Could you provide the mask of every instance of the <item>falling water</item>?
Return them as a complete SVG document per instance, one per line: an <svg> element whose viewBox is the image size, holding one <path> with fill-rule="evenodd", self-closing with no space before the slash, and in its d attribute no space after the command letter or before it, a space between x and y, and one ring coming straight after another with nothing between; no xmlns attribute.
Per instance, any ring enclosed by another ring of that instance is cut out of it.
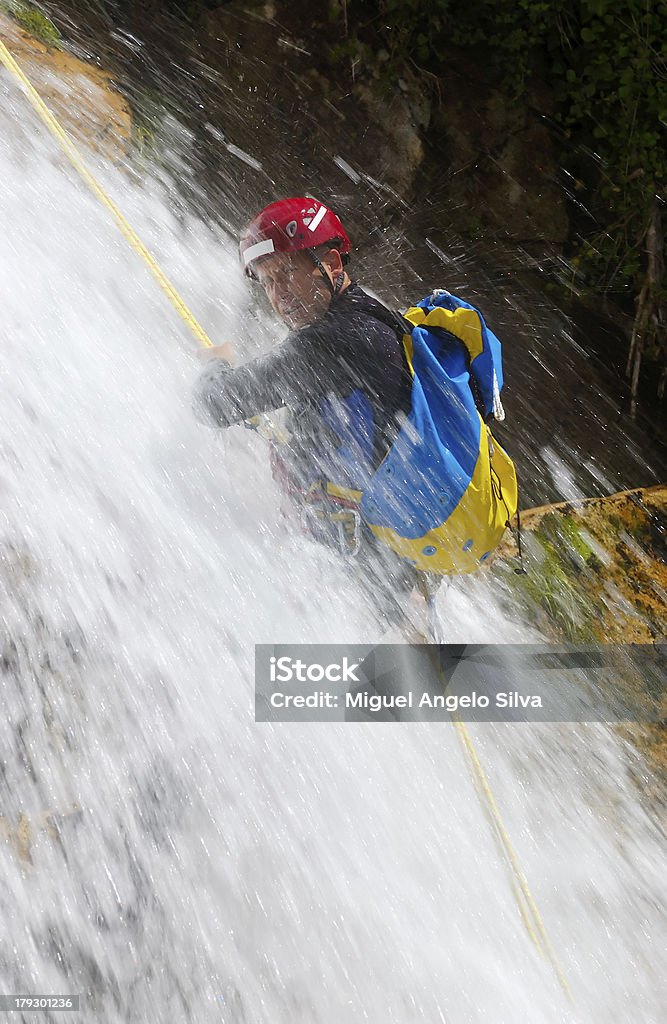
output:
<svg viewBox="0 0 667 1024"><path fill-rule="evenodd" d="M659 1021L667 996L661 960L667 929L659 904L665 869L658 830L636 798L628 749L604 726L477 726L470 729L573 997L568 1000L528 935L456 735L451 725L258 725L253 722L253 645L258 642L376 642L383 628L336 560L284 527L262 439L238 427L221 437L193 422L189 393L198 368L195 345L141 262L41 128L13 80L0 75L0 166L3 395L0 440L3 715L0 719L0 813L7 841L0 844L0 990L81 994L80 1019L87 1022L341 1023ZM240 354L278 336L254 320L232 244L222 232L182 210L166 178L137 179L99 162L94 169L214 338L239 338ZM503 615L487 582L469 579L446 592L439 607L451 640L513 642L534 638L532 627Z"/></svg>

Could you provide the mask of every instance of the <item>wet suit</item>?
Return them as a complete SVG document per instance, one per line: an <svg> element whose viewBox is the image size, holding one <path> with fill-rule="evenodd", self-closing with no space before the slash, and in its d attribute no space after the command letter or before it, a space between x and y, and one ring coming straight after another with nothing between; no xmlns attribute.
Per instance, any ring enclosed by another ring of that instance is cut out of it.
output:
<svg viewBox="0 0 667 1024"><path fill-rule="evenodd" d="M410 409L411 380L402 344L402 319L365 293L358 285L352 284L333 300L327 312L318 322L290 333L284 342L267 355L233 370L221 361L210 362L200 376L195 388L195 413L202 423L225 428L261 413L287 406L291 469L306 488L334 458L342 443L348 442L343 404L347 399L366 406L371 415L361 438L357 437L360 476L375 469L395 439L401 414L406 416ZM362 485L362 478L348 483Z"/></svg>
<svg viewBox="0 0 667 1024"><path fill-rule="evenodd" d="M396 438L401 422L410 411L412 382L401 339L406 330L400 315L393 313L353 283L333 300L325 315L315 323L290 333L284 342L267 355L236 369L216 360L206 366L195 385L194 408L198 420L210 426L226 427L280 407L287 407L289 442L281 454L296 490L306 491L316 480L329 480L346 487L362 490ZM364 529L361 562L367 577L377 576L378 567L392 592L410 590L415 581L411 567L375 542L370 529Z"/></svg>

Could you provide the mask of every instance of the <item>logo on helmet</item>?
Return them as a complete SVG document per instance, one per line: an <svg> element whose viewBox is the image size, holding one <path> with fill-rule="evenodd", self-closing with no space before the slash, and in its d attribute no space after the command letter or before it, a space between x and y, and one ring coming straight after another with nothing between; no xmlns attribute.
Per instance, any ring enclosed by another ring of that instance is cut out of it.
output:
<svg viewBox="0 0 667 1024"><path fill-rule="evenodd" d="M255 262L272 253L296 252L334 242L343 256L351 252L351 243L338 216L326 206L310 197L294 197L271 203L257 214L244 230L240 242L240 254L247 273L253 277L252 268Z"/></svg>

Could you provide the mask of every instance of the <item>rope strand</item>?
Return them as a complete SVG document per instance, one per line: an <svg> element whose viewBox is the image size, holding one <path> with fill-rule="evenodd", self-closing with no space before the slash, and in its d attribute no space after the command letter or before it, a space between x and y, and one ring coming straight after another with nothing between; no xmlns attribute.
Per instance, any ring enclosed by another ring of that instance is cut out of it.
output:
<svg viewBox="0 0 667 1024"><path fill-rule="evenodd" d="M205 347L213 347L213 343L156 261L115 203L87 168L78 150L51 111L44 102L2 40L0 38L0 61L18 80L31 104L42 121L60 145L75 169L94 194L111 213L123 235L138 255L143 259L172 306L192 332L200 344Z"/></svg>

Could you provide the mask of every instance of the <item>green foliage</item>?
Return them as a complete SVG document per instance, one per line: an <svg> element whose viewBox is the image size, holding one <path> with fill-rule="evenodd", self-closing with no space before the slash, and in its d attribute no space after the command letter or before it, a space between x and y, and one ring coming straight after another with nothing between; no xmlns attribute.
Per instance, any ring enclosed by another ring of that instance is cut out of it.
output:
<svg viewBox="0 0 667 1024"><path fill-rule="evenodd" d="M62 41L59 33L54 24L43 14L37 9L21 3L9 3L5 8L19 25L36 40L51 48L60 48Z"/></svg>
<svg viewBox="0 0 667 1024"><path fill-rule="evenodd" d="M362 62L365 64L371 60L372 52L369 46L355 37L348 37L330 48L329 55L334 62L348 63L353 66Z"/></svg>
<svg viewBox="0 0 667 1024"><path fill-rule="evenodd" d="M163 145L164 141L162 127L165 116L175 114L177 120L180 113L174 98L156 89L140 85L133 88L129 97L132 110L132 127L131 131L132 151L137 165L149 163L155 166L160 163L163 157Z"/></svg>
<svg viewBox="0 0 667 1024"><path fill-rule="evenodd" d="M370 27L395 62L410 62L437 76L443 69L452 47L474 53L475 64L491 74L510 99L520 99L535 76L549 86L556 100L555 121L562 141L561 162L577 183L573 219L577 241L573 262L580 284L594 292L611 292L628 299L642 295L637 315L652 325L643 350L667 363L667 340L665 336L667 290L664 278L646 290L647 261L646 248L648 228L657 197L659 221L663 219L667 171L667 61L663 45L667 37L667 4L642 0L373 0L350 9L360 12L353 27L363 38ZM647 300L652 308L641 310Z"/></svg>
<svg viewBox="0 0 667 1024"><path fill-rule="evenodd" d="M656 192L664 188L667 169L667 147L664 134L667 123L667 65L660 58L661 47L667 35L667 7L652 7L638 0L581 0L579 7L578 36L567 54L563 54L554 73L556 94L559 104L559 119L573 144L588 156L588 167L580 158L578 162L591 187L591 212L599 222L600 229L585 241L580 254L587 272L598 285L609 288L637 290L643 267L642 248L649 211Z"/></svg>
<svg viewBox="0 0 667 1024"><path fill-rule="evenodd" d="M445 16L450 5L450 0L382 0L379 4L382 26L381 32L385 37L391 55L410 54L416 62L428 63L437 52L438 45L445 25Z"/></svg>

